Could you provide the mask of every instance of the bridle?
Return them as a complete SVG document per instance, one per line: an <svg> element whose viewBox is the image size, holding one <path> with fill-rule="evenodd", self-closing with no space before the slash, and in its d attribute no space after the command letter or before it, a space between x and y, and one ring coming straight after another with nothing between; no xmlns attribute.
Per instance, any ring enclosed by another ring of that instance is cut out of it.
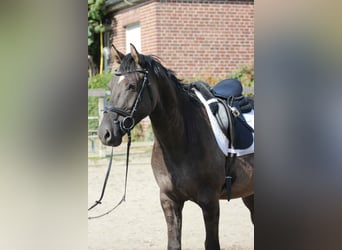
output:
<svg viewBox="0 0 342 250"><path fill-rule="evenodd" d="M117 208L121 203L125 201L127 184L128 171L129 153L131 142L131 135L130 131L132 130L135 125L135 121L133 117L142 98L143 93L144 89L149 85L147 74L148 76L148 71L145 69L138 69L138 70L126 72L123 73L119 71L115 71L115 75L119 76L132 73L143 73L144 77L143 82L135 101L132 109L130 113L125 111L120 108L108 106L105 106L104 113L111 112L116 113L124 117L122 121L114 120L114 124L119 123L121 131L123 132L123 134L127 133L128 137L127 145L126 160L126 168L124 189L124 193L122 199L112 208L106 212L99 215L95 216L88 217L88 219L93 219L102 217L108 214ZM113 152L113 147L112 149L110 159L102 190L99 200L96 200L92 206L88 208L88 211L92 210L96 206L101 203L105 190L110 172L112 164ZM150 98L152 98L150 92Z"/></svg>
<svg viewBox="0 0 342 250"><path fill-rule="evenodd" d="M133 116L136 111L138 106L141 101L144 90L148 84L148 71L145 69L137 69L137 70L125 72L115 71L114 75L119 76L120 76L132 73L143 73L144 75L142 86L140 89L135 101L132 109L131 112L129 112L125 111L120 108L108 106L105 106L104 111L104 113L111 112L116 113L124 117L121 121L116 120L112 121L116 124L119 123L120 128L123 133L123 134L128 133L132 130L135 125L135 121L133 117Z"/></svg>

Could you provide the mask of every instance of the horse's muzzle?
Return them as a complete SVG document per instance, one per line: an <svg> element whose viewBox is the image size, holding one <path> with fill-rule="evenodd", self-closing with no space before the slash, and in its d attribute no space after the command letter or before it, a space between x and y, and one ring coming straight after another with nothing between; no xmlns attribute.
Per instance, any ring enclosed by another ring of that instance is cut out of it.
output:
<svg viewBox="0 0 342 250"><path fill-rule="evenodd" d="M122 135L120 129L118 125L114 126L114 128L108 127L102 124L101 124L98 130L98 134L102 144L109 146L114 146L112 147L118 146L121 144L122 140Z"/></svg>

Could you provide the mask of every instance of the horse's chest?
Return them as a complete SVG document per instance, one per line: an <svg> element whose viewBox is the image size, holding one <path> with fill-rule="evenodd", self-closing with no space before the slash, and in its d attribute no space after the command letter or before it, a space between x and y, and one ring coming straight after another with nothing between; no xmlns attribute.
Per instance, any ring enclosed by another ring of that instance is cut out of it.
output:
<svg viewBox="0 0 342 250"><path fill-rule="evenodd" d="M183 165L171 166L164 165L162 166L152 166L156 181L162 192L167 193L172 193L178 195L176 196L181 196L185 199L190 199L199 187L197 185L202 182L198 180L199 177L195 170L194 172L189 165L185 166Z"/></svg>
<svg viewBox="0 0 342 250"><path fill-rule="evenodd" d="M162 192L175 194L179 196L180 195L188 199L192 199L203 186L211 185L210 180L215 179L217 180L216 176L220 172L212 165L217 165L214 159L209 161L204 159L202 154L201 157L190 157L189 154L181 153L171 155L166 153L155 145L152 156L152 165L153 171L156 181Z"/></svg>

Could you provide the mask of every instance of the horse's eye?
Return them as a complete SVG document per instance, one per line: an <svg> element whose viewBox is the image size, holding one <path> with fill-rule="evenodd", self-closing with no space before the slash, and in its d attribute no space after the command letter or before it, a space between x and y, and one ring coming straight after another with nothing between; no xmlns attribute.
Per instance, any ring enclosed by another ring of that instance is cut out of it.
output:
<svg viewBox="0 0 342 250"><path fill-rule="evenodd" d="M126 89L134 91L136 90L136 88L134 84L128 84L128 88Z"/></svg>

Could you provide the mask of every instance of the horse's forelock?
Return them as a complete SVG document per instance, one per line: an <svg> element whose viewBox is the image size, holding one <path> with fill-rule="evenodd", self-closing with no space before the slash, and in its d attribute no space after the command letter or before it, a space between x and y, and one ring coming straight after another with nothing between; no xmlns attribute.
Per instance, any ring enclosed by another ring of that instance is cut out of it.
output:
<svg viewBox="0 0 342 250"><path fill-rule="evenodd" d="M128 72L133 71L137 69L137 66L132 56L130 55L132 54L127 54L122 60L120 66L120 71L123 72Z"/></svg>

